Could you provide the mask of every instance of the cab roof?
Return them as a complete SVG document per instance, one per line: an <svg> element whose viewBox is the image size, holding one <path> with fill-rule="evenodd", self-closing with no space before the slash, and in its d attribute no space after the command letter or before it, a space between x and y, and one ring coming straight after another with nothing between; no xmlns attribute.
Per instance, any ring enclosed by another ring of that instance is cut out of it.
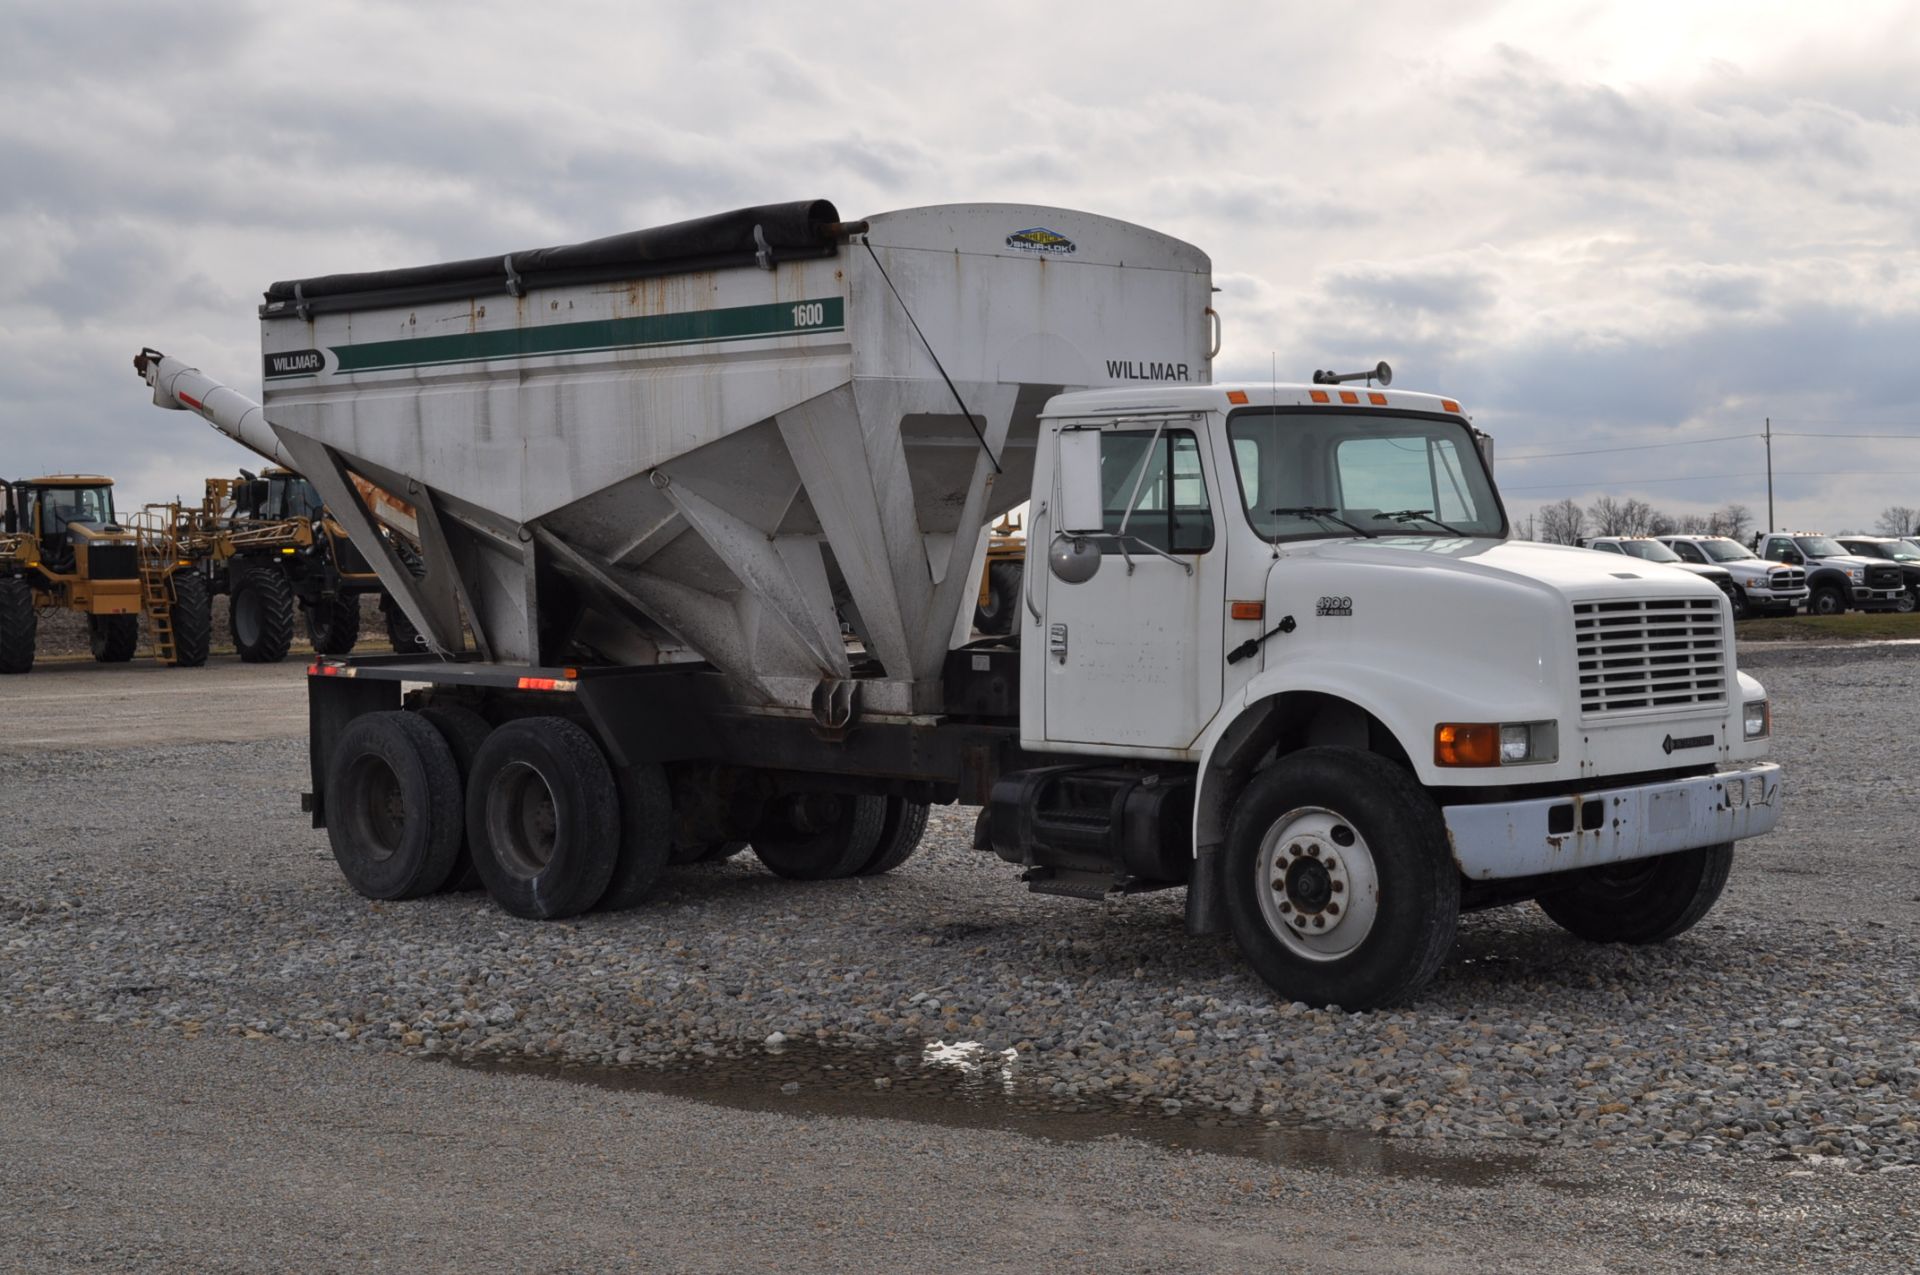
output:
<svg viewBox="0 0 1920 1275"><path fill-rule="evenodd" d="M52 475L18 481L13 485L25 487L48 486L113 486L114 480L110 478L94 475L66 474L68 475Z"/></svg>
<svg viewBox="0 0 1920 1275"><path fill-rule="evenodd" d="M1062 394L1051 403L1045 416L1052 418L1214 411L1225 412L1243 408L1271 407L1383 408L1453 416L1470 421L1458 400L1424 392L1360 386L1262 382L1226 382L1207 384L1158 383L1135 387L1104 387Z"/></svg>

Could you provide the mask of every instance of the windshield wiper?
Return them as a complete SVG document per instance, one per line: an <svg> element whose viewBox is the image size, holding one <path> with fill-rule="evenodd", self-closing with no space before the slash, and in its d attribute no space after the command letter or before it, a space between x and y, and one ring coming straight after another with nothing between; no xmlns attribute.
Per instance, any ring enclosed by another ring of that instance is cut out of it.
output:
<svg viewBox="0 0 1920 1275"><path fill-rule="evenodd" d="M1316 518L1326 522L1336 523L1351 530L1364 538L1376 538L1377 534L1335 515L1331 507L1296 506L1298 507L1280 507L1269 510L1269 516L1300 516Z"/></svg>
<svg viewBox="0 0 1920 1275"><path fill-rule="evenodd" d="M1435 518L1430 510L1408 509L1381 513L1375 516L1381 520L1390 520L1404 524L1416 520L1423 521L1440 528L1450 534L1468 539L1469 534Z"/></svg>

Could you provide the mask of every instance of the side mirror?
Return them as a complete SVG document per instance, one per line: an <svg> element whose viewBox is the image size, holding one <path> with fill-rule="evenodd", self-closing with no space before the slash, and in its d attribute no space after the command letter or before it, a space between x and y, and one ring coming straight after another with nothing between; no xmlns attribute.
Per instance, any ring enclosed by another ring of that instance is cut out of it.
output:
<svg viewBox="0 0 1920 1275"><path fill-rule="evenodd" d="M1058 475L1061 497L1056 526L1058 531L1069 533L1100 532L1104 530L1104 512L1100 476L1101 432L1095 429L1062 430L1058 437Z"/></svg>
<svg viewBox="0 0 1920 1275"><path fill-rule="evenodd" d="M1804 565L1804 559L1802 555L1796 551L1790 550L1785 550L1782 555L1782 561L1792 565Z"/></svg>

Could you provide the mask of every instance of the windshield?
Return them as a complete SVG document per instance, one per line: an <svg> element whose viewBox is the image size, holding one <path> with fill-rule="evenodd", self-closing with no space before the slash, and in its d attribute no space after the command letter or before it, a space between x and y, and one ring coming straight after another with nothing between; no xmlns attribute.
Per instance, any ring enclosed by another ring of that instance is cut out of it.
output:
<svg viewBox="0 0 1920 1275"><path fill-rule="evenodd" d="M104 524L113 522L111 487L46 487L38 489L42 512L42 533L50 536L62 533L68 524L74 522Z"/></svg>
<svg viewBox="0 0 1920 1275"><path fill-rule="evenodd" d="M1737 542L1730 540L1702 540L1693 543L1709 558L1717 562L1729 562L1753 559L1757 557L1752 551Z"/></svg>
<svg viewBox="0 0 1920 1275"><path fill-rule="evenodd" d="M1869 556L1879 556L1902 562L1920 562L1920 553L1903 541L1895 541L1886 543L1871 543L1862 546L1862 550L1870 550Z"/></svg>
<svg viewBox="0 0 1920 1275"><path fill-rule="evenodd" d="M1795 540L1803 555L1813 558L1821 558L1833 556L1845 556L1846 550L1836 541L1827 537L1802 537Z"/></svg>
<svg viewBox="0 0 1920 1275"><path fill-rule="evenodd" d="M1468 428L1458 420L1368 411L1333 412L1254 408L1234 413L1228 423L1240 495L1250 524L1263 537L1274 541L1350 534L1347 529L1323 516L1298 511L1317 508L1373 534L1504 536L1506 520Z"/></svg>
<svg viewBox="0 0 1920 1275"><path fill-rule="evenodd" d="M1666 545L1657 541L1646 540L1620 541L1620 548L1623 553L1648 561L1666 563L1683 561L1679 555Z"/></svg>

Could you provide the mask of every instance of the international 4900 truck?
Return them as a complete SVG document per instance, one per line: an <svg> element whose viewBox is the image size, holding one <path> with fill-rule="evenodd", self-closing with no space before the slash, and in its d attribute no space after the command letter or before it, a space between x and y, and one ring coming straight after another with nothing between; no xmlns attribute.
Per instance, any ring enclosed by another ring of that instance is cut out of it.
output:
<svg viewBox="0 0 1920 1275"><path fill-rule="evenodd" d="M1443 963L1461 910L1530 901L1590 941L1659 942L1696 924L1722 892L1736 841L1774 828L1782 806L1765 690L1737 669L1726 596L1682 572L1515 539L1463 405L1442 395L1335 384L1212 384L1220 332L1207 256L1167 235L1078 211L1011 205L930 206L848 221L820 201L758 208L580 244L439 265L275 283L262 306L264 404L150 349L136 361L161 407L185 407L314 483L425 639L422 655L319 661L310 668L311 810L353 889L387 900L438 890L469 860L500 907L531 919L634 904L666 865L751 848L773 873L811 880L887 872L914 852L931 802L988 806L991 847L1037 892L1093 898L1183 886L1191 932L1230 932L1253 969L1284 997L1361 1009L1411 997ZM971 638L987 525L1025 501L1030 551L1011 634ZM375 535L356 477L417 510L421 575Z"/></svg>

